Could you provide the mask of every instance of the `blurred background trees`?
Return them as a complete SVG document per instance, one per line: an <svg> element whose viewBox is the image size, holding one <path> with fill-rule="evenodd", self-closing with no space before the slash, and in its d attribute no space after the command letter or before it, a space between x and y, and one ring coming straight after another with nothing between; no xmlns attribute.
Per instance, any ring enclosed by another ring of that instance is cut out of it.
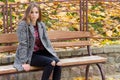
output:
<svg viewBox="0 0 120 80"><path fill-rule="evenodd" d="M88 6L88 13L89 29L94 36L101 39L95 39L97 38L90 40L93 42L94 46L107 45L115 44L119 44L120 42L118 38L117 40L115 39L120 37L120 2L108 2L98 1L100 2L94 1L89 1ZM70 31L79 30L79 19L80 21L79 14L79 0L73 0L67 1L59 0L8 0L8 4L12 4L27 3L31 1L42 2L40 5L40 6L42 10L42 21L46 22L47 30L68 30ZM14 7L12 7L12 21L13 31L16 31L17 25L17 24L24 14L24 10L26 9L27 5L28 4L25 4L21 5L14 5ZM0 30L1 34L3 30L3 20L2 13L0 13ZM5 2L5 0L0 0L0 4L4 4ZM2 11L1 8L0 10ZM106 38L107 37L109 38Z"/></svg>

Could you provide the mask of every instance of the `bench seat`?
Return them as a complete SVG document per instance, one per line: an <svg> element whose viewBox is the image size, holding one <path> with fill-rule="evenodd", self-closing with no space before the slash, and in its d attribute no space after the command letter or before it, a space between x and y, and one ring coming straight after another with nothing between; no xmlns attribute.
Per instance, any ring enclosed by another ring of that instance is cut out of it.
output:
<svg viewBox="0 0 120 80"><path fill-rule="evenodd" d="M79 65L83 65L97 63L101 63L106 62L106 58L98 56L86 56L82 57L77 57L69 58L61 59L62 65L64 67L71 66L75 65L73 66L77 65L75 66ZM19 72L12 66L14 65L3 65L5 66L0 66L0 75L3 74L1 75L6 74ZM31 71L38 70L42 70L42 68L39 68L31 66Z"/></svg>

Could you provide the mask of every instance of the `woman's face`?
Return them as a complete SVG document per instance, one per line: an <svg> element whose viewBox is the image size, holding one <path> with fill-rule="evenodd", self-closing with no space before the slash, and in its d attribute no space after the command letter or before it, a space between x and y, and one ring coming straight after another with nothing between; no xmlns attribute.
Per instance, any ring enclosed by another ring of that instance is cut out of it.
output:
<svg viewBox="0 0 120 80"><path fill-rule="evenodd" d="M30 19L32 22L36 22L39 17L39 12L37 7L33 7L33 9L31 11L30 15Z"/></svg>

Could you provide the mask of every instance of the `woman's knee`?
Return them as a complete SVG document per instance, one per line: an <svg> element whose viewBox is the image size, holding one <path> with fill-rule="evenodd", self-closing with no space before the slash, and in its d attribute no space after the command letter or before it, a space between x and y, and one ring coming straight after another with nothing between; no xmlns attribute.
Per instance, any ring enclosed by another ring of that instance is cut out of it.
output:
<svg viewBox="0 0 120 80"><path fill-rule="evenodd" d="M53 60L51 63L52 66L57 66L55 65L59 66L62 66L62 63L60 61L56 63L57 62Z"/></svg>
<svg viewBox="0 0 120 80"><path fill-rule="evenodd" d="M56 64L57 63L53 60L51 63L52 66L55 66Z"/></svg>
<svg viewBox="0 0 120 80"><path fill-rule="evenodd" d="M62 64L59 60L59 63L58 61L56 65L58 66L62 66Z"/></svg>

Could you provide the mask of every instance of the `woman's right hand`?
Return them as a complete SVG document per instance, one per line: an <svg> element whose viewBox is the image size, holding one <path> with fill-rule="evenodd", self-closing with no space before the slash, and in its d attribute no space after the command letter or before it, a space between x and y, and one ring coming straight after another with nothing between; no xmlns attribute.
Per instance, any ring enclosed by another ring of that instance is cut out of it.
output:
<svg viewBox="0 0 120 80"><path fill-rule="evenodd" d="M30 65L28 64L22 64L22 68L23 67L25 71L29 71L30 69Z"/></svg>

